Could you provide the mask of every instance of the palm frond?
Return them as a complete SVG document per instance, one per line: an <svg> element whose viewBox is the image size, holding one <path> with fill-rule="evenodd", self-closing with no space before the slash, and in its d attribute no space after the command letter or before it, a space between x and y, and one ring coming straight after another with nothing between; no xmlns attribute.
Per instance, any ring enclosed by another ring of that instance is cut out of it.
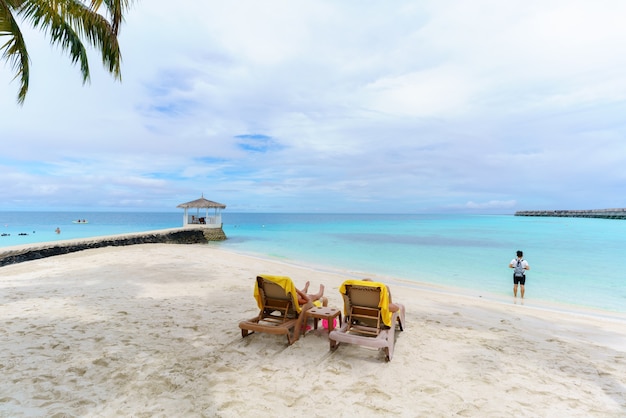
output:
<svg viewBox="0 0 626 418"><path fill-rule="evenodd" d="M91 6L92 10L97 11L101 7L104 2L108 11L108 14L113 31L116 36L119 34L119 30L123 21L123 16L125 12L129 9L133 1L131 0L91 0Z"/></svg>
<svg viewBox="0 0 626 418"><path fill-rule="evenodd" d="M19 104L23 104L28 89L29 81L29 58L24 38L14 17L9 7L14 4L8 4L4 0L0 0L0 36L9 36L8 41L0 46L0 51L3 51L2 58L9 62L10 67L16 72L14 79L20 78L20 87L17 100Z"/></svg>
<svg viewBox="0 0 626 418"><path fill-rule="evenodd" d="M10 62L22 82L17 102L23 103L28 88L29 62L26 46L15 18L30 23L36 29L40 29L49 37L52 44L59 46L68 53L73 64L79 64L84 84L89 81L90 73L87 52L82 41L86 41L101 52L102 62L106 70L117 79L121 79L121 53L117 37L124 14L134 0L0 0L0 37L8 35L8 41L0 46L0 51L4 51L2 58ZM103 5L106 9L105 16L97 12Z"/></svg>
<svg viewBox="0 0 626 418"><path fill-rule="evenodd" d="M89 41L93 46L101 51L103 66L117 79L121 79L121 53L116 34L114 33L112 25L100 14L93 9L84 5L81 1L75 0L68 0L67 6L63 11L65 17L70 24L78 31L79 35Z"/></svg>
<svg viewBox="0 0 626 418"><path fill-rule="evenodd" d="M67 18L67 14L64 10L67 3L66 1L40 1L33 0L25 2L18 12L20 16L31 23L33 27L41 29L49 35L53 44L58 44L64 50L68 51L73 64L79 62L84 84L89 80L89 67L87 53L78 34L72 27Z"/></svg>

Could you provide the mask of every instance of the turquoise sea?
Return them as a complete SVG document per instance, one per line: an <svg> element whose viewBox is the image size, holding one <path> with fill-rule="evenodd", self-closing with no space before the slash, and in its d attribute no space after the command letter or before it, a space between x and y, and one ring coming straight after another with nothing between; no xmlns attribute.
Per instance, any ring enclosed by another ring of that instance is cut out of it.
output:
<svg viewBox="0 0 626 418"><path fill-rule="evenodd" d="M626 220L517 217L510 215L438 215L229 213L225 211L222 215L227 241L209 244L233 251L291 263L337 270L358 276L373 274L391 279L396 278L412 283L455 288L464 293L489 298L508 298L512 296L512 271L507 266L519 248L523 250L531 268L527 275L526 299L574 307L585 307L626 314L626 277L621 264L621 257L626 247ZM178 227L182 225L182 213L146 213L0 212L0 247ZM87 219L87 224L71 223L78 219ZM62 234L53 232L58 226Z"/></svg>

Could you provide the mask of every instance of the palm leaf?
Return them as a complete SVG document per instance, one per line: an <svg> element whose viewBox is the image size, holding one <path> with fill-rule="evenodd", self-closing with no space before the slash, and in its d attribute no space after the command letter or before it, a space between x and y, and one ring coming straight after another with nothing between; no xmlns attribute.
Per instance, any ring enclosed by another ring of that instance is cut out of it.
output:
<svg viewBox="0 0 626 418"><path fill-rule="evenodd" d="M14 79L20 78L20 87L17 100L20 105L24 102L28 88L29 82L29 58L24 38L14 17L10 8L15 4L0 0L0 36L9 36L8 40L4 44L0 45L0 51L4 51L2 57L4 60L8 61L10 66L16 73Z"/></svg>
<svg viewBox="0 0 626 418"><path fill-rule="evenodd" d="M68 51L73 64L80 62L80 67L83 78L83 84L89 80L89 69L87 53L85 48L77 32L72 27L67 11L67 1L52 2L50 1L26 1L23 6L18 12L21 16L32 24L34 28L41 29L49 35L52 43L57 44L64 50Z"/></svg>
<svg viewBox="0 0 626 418"><path fill-rule="evenodd" d="M129 9L130 5L132 4L132 0L91 0L91 6L92 10L98 10L102 6L103 2L106 6L112 27L114 32L117 37L121 24L123 20L123 15L125 11Z"/></svg>
<svg viewBox="0 0 626 418"><path fill-rule="evenodd" d="M52 44L59 46L68 53L72 63L79 64L84 84L89 80L90 74L87 53L83 40L100 50L104 67L117 79L121 79L121 53L117 37L124 13L133 0L91 0L87 1L71 0L0 0L0 36L8 35L9 39L0 49L4 50L3 59L9 61L16 74L22 81L17 103L23 103L28 88L29 62L26 46L15 17L19 16L35 28L44 31L49 37ZM110 20L97 12L104 5Z"/></svg>

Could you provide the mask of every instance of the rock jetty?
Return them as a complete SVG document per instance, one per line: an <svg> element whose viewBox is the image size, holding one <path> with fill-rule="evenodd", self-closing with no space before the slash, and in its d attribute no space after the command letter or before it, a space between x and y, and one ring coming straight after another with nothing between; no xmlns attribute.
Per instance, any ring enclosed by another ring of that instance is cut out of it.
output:
<svg viewBox="0 0 626 418"><path fill-rule="evenodd" d="M626 208L616 208L612 209L604 209L582 210L544 210L522 211L515 212L515 216L528 216L551 217L568 217L591 218L618 219L626 219Z"/></svg>
<svg viewBox="0 0 626 418"><path fill-rule="evenodd" d="M194 244L225 240L226 236L221 228L194 228L187 227L183 228L170 229L138 233L106 236L87 239L78 239L0 248L0 266L12 264L90 249L111 246L121 246L151 243Z"/></svg>

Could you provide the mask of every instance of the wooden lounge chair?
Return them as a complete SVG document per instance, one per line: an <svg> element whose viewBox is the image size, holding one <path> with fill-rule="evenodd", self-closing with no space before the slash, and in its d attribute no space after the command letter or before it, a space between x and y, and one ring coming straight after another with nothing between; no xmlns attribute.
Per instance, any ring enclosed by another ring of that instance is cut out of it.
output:
<svg viewBox="0 0 626 418"><path fill-rule="evenodd" d="M256 278L254 295L260 310L259 314L255 317L239 323L243 337L255 332L261 332L279 335L286 335L289 346L299 339L306 310L312 307L313 303L308 303L303 306L299 305L295 286L289 277L263 275Z"/></svg>
<svg viewBox="0 0 626 418"><path fill-rule="evenodd" d="M387 287L384 283L359 280L348 280L339 288L344 300L344 320L340 327L329 334L329 339L338 344L331 344L333 350L341 343L349 343L384 350L386 361L392 360L395 344L395 335L396 325L401 332L405 326L405 308L402 304L394 303L401 308L396 312L390 312L388 308L390 297Z"/></svg>

